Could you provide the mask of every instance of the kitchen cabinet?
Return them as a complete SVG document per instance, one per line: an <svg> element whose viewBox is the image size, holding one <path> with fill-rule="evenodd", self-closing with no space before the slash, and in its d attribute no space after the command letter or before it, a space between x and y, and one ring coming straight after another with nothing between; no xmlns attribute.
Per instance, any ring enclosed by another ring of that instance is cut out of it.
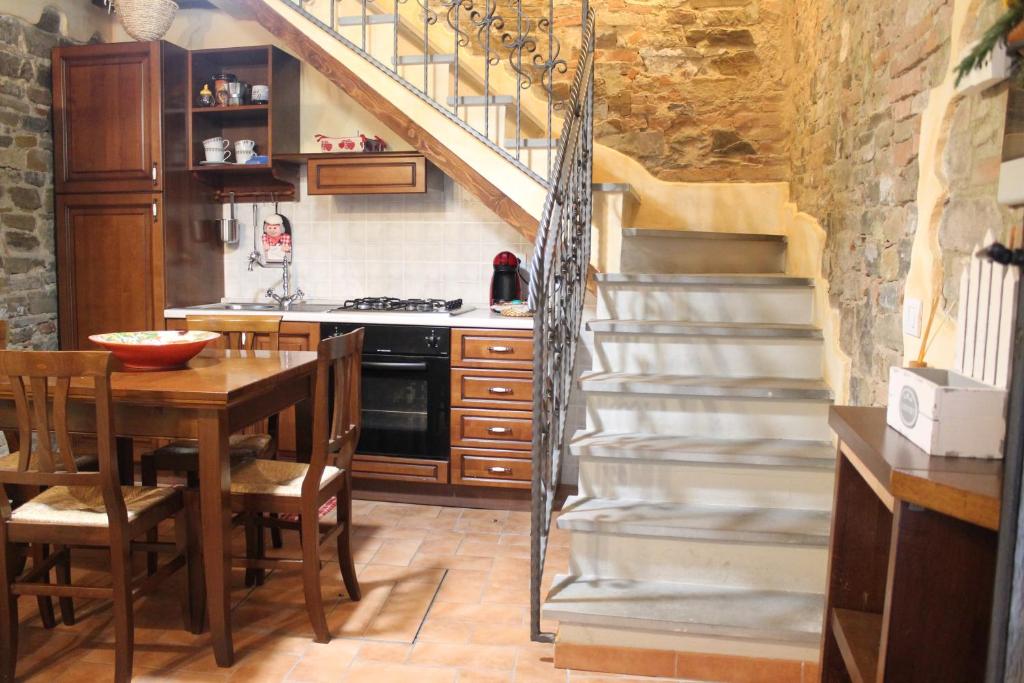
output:
<svg viewBox="0 0 1024 683"><path fill-rule="evenodd" d="M399 152L388 153L375 153L324 155L309 155L307 163L307 192L311 195L383 194L426 193L426 158L419 153Z"/></svg>
<svg viewBox="0 0 1024 683"><path fill-rule="evenodd" d="M531 481L533 366L533 331L457 328L452 330L451 353L451 483L455 485L487 486L514 489L529 489Z"/></svg>
<svg viewBox="0 0 1024 683"><path fill-rule="evenodd" d="M60 344L66 350L95 348L88 341L89 334L162 328L164 308L213 302L223 296L223 250L215 223L219 209L189 174L185 134L188 99L186 51L166 42L140 42L58 47L53 50L55 213Z"/></svg>
<svg viewBox="0 0 1024 683"><path fill-rule="evenodd" d="M191 51L188 56L188 81L191 94L188 104L187 129L188 166L197 179L209 188L217 201L228 201L232 192L238 200L254 198L263 201L272 195L279 200L295 200L300 168L295 162L282 162L277 158L283 154L295 154L299 152L300 62L275 46L263 45L250 47L220 48ZM239 82L268 86L270 100L265 104L220 105L208 107L197 106L194 97L206 83L214 88L213 75L222 73L232 73ZM217 137L228 140L232 163L208 164L205 160L204 140ZM234 164L234 143L241 140L253 140L257 155L268 157L265 164Z"/></svg>
<svg viewBox="0 0 1024 683"><path fill-rule="evenodd" d="M66 349L86 349L91 347L89 335L119 330L137 330L154 329L163 315L162 266L162 195L151 193L58 195L55 218L58 271L60 334L62 347Z"/></svg>
<svg viewBox="0 0 1024 683"><path fill-rule="evenodd" d="M320 338L320 323L292 322L282 322L279 337L279 347L281 351L316 351ZM279 436L278 451L286 455L294 455L296 451L295 408L289 408L279 416ZM180 318L166 320L166 330L186 330L186 321ZM269 348L269 337L265 335L257 335L254 343L256 349L265 350ZM266 432L266 425L258 425L245 431ZM271 311L268 315L274 315Z"/></svg>
<svg viewBox="0 0 1024 683"><path fill-rule="evenodd" d="M134 192L163 190L163 170L161 160L161 51L173 47L157 42L88 45L56 48L53 53L53 112L55 163L55 187L57 192Z"/></svg>

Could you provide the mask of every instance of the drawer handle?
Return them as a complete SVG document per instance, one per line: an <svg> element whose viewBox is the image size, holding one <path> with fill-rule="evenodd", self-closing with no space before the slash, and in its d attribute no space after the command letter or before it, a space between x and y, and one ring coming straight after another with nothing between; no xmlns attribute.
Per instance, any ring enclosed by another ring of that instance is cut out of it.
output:
<svg viewBox="0 0 1024 683"><path fill-rule="evenodd" d="M514 349L509 346L489 346L488 351L495 353L512 353Z"/></svg>
<svg viewBox="0 0 1024 683"><path fill-rule="evenodd" d="M488 389L489 393L496 394L508 394L512 393L512 389L508 387L495 386Z"/></svg>
<svg viewBox="0 0 1024 683"><path fill-rule="evenodd" d="M487 468L487 472L494 474L512 474L512 469L508 467L496 466L491 466Z"/></svg>
<svg viewBox="0 0 1024 683"><path fill-rule="evenodd" d="M507 434L511 432L511 428L501 427L490 427L486 430L491 434Z"/></svg>

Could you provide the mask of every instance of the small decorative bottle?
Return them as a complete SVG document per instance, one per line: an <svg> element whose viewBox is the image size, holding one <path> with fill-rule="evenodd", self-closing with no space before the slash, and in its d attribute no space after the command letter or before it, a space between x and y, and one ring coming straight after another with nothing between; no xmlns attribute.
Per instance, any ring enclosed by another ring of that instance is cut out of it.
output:
<svg viewBox="0 0 1024 683"><path fill-rule="evenodd" d="M197 99L197 106L202 107L212 107L215 103L215 99L213 94L209 87L209 83L204 83Z"/></svg>

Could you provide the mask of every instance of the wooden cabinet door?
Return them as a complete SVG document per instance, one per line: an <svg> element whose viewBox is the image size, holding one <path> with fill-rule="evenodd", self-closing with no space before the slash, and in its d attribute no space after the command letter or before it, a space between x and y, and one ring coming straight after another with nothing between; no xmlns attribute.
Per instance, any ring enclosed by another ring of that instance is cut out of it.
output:
<svg viewBox="0 0 1024 683"><path fill-rule="evenodd" d="M131 194L113 195L58 195L56 211L56 235L58 262L59 332L62 348L67 350L96 348L88 340L88 335L108 332L153 329L162 326L163 300L162 206L159 194Z"/></svg>
<svg viewBox="0 0 1024 683"><path fill-rule="evenodd" d="M161 109L160 42L145 43L124 43L61 47L53 50L53 107L55 162L55 185L57 193L80 192L129 192L162 190L162 169L160 165Z"/></svg>

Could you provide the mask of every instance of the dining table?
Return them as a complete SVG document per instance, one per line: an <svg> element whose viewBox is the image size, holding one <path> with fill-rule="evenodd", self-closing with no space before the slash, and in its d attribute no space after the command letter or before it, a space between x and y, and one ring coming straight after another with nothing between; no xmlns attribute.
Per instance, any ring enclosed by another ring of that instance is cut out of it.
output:
<svg viewBox="0 0 1024 683"><path fill-rule="evenodd" d="M308 461L312 437L312 400L317 354L309 351L231 351L207 348L181 368L153 371L114 371L111 382L120 472L124 483L133 483L132 438L192 439L198 441L200 523L192 526L201 544L202 568L191 568L188 577L192 591L205 591L205 602L215 659L220 667L230 667L234 660L231 621L231 528L229 440L230 435L293 406L296 413L296 451L298 459ZM72 381L67 419L71 433L87 435L95 433L95 413L91 382L84 380ZM6 378L0 378L0 429L13 430L17 423L13 394ZM193 614L193 623L202 623L201 614Z"/></svg>

